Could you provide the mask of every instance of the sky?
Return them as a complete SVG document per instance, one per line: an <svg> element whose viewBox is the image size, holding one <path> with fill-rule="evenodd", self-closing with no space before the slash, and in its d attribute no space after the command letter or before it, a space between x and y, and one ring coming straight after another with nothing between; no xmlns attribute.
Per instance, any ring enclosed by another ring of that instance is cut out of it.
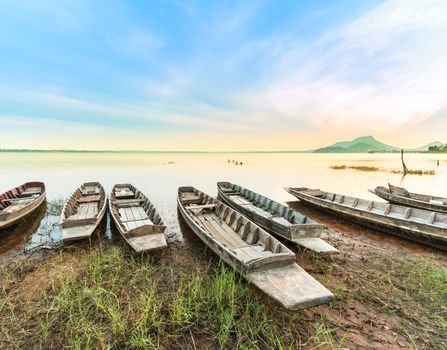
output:
<svg viewBox="0 0 447 350"><path fill-rule="evenodd" d="M364 135L373 135L381 141L401 147L415 147L437 140L447 142L447 0L415 0L257 1L137 1L99 0L93 1L3 0L0 5L0 148L135 150L197 150L220 151L249 150L307 150Z"/></svg>

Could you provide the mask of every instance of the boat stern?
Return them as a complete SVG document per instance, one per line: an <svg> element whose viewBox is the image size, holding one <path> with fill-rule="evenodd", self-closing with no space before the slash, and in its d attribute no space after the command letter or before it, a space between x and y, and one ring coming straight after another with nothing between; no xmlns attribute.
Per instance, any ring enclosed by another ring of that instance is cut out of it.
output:
<svg viewBox="0 0 447 350"><path fill-rule="evenodd" d="M333 298L333 294L310 275L296 263L292 263L285 266L280 266L272 269L256 271L248 273L246 277L249 281L287 309L291 310L295 310L307 308L330 302Z"/></svg>

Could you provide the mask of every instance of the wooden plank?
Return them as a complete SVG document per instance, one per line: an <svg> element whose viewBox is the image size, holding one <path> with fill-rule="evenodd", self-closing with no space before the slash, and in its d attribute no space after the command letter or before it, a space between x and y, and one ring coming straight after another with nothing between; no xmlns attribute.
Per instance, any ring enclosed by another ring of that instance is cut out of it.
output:
<svg viewBox="0 0 447 350"><path fill-rule="evenodd" d="M242 247L234 249L233 250L234 253L242 260L246 263L256 259L262 258L275 255L269 250L265 251L264 251L262 246L258 245L252 245L250 246Z"/></svg>
<svg viewBox="0 0 447 350"><path fill-rule="evenodd" d="M186 210L204 209L209 208L213 208L217 206L217 204L207 204L203 205L190 205L184 208L188 209Z"/></svg>
<svg viewBox="0 0 447 350"><path fill-rule="evenodd" d="M335 254L339 253L339 251L331 245L320 238L316 237L307 237L303 238L300 238L295 240L296 243L310 250L322 254L320 253L331 254Z"/></svg>
<svg viewBox="0 0 447 350"><path fill-rule="evenodd" d="M215 237L219 241L224 244L229 248L234 248L244 246L248 244L224 222L220 222L220 220L213 214L206 214L198 217L202 223Z"/></svg>
<svg viewBox="0 0 447 350"><path fill-rule="evenodd" d="M135 195L134 191L130 190L132 189L128 187L118 187L120 188L115 188L115 197L118 199L131 199L129 198L135 197Z"/></svg>
<svg viewBox="0 0 447 350"><path fill-rule="evenodd" d="M100 202L99 201L101 200L101 196L99 195L95 195L91 196L82 196L76 201L79 203Z"/></svg>

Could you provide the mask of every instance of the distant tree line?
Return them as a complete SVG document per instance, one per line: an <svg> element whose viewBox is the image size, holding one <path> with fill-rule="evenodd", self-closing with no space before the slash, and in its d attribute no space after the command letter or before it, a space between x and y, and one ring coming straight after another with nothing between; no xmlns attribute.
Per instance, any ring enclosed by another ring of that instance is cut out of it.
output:
<svg viewBox="0 0 447 350"><path fill-rule="evenodd" d="M430 146L428 150L430 152L437 153L447 153L447 142L445 145L441 146Z"/></svg>

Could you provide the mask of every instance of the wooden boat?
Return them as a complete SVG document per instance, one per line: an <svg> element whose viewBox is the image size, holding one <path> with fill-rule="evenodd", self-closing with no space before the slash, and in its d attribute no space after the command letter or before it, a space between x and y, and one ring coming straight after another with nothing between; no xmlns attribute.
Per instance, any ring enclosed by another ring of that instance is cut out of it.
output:
<svg viewBox="0 0 447 350"><path fill-rule="evenodd" d="M103 218L106 211L106 196L103 186L98 182L89 182L81 185L68 199L65 203L61 214L60 223L62 234L62 240L63 242L89 238L98 226Z"/></svg>
<svg viewBox="0 0 447 350"><path fill-rule="evenodd" d="M329 254L338 253L338 250L320 238L322 232L326 227L291 209L281 204L238 185L227 182L220 182L217 184L219 197L225 203L235 209L266 230L299 245L316 252Z"/></svg>
<svg viewBox="0 0 447 350"><path fill-rule="evenodd" d="M378 202L326 192L318 189L300 188L285 188L288 192L298 198L301 202L346 218L367 226L413 241L443 250L447 250L447 214L440 213L426 210L411 208L382 202Z"/></svg>
<svg viewBox="0 0 447 350"><path fill-rule="evenodd" d="M422 209L447 213L447 198L426 195L422 194L412 193L409 192L404 188L388 184L388 188L381 186L376 187L374 190L369 191L384 199L391 203L413 207Z"/></svg>
<svg viewBox="0 0 447 350"><path fill-rule="evenodd" d="M27 182L0 195L0 230L11 226L15 224L20 220L30 214L43 203L46 197L46 191L44 183L40 182Z"/></svg>
<svg viewBox="0 0 447 350"><path fill-rule="evenodd" d="M192 187L180 187L178 191L178 207L181 214L189 226L202 241L217 255L240 273L250 282L288 309L294 310L313 306L328 302L333 298L332 293L323 286L299 266L295 263L295 254L264 230L230 207Z"/></svg>
<svg viewBox="0 0 447 350"><path fill-rule="evenodd" d="M153 205L146 196L130 184L118 184L113 187L112 192L109 198L109 205L112 216L118 230L126 242L137 252L151 251L161 249L167 247L167 244L164 233L166 227Z"/></svg>

